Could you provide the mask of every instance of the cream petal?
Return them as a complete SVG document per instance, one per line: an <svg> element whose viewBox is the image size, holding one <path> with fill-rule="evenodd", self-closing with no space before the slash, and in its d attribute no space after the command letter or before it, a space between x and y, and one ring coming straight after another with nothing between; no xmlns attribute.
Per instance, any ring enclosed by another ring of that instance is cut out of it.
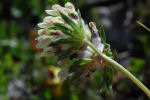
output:
<svg viewBox="0 0 150 100"><path fill-rule="evenodd" d="M60 14L56 11L58 10L45 10L46 13L52 16L59 16Z"/></svg>
<svg viewBox="0 0 150 100"><path fill-rule="evenodd" d="M38 42L36 46L36 48L41 49L42 49L48 46L51 42L51 40L48 40L44 42Z"/></svg>
<svg viewBox="0 0 150 100"><path fill-rule="evenodd" d="M56 17L48 16L49 17L45 17L44 20L43 18L44 22L52 24L57 23L64 23L63 19L59 16L60 17Z"/></svg>
<svg viewBox="0 0 150 100"><path fill-rule="evenodd" d="M37 25L41 28L49 28L54 26L51 24L45 23L47 22L43 22L41 23L40 23Z"/></svg>
<svg viewBox="0 0 150 100"><path fill-rule="evenodd" d="M58 14L60 12L66 14L67 16L67 12L63 9L65 8L57 4L56 4L52 6L52 9L56 11Z"/></svg>
<svg viewBox="0 0 150 100"><path fill-rule="evenodd" d="M67 8L63 8L65 9L63 10L69 14L76 13L74 11Z"/></svg>
<svg viewBox="0 0 150 100"><path fill-rule="evenodd" d="M86 50L92 53L94 51L90 48L92 47L87 46Z"/></svg>
<svg viewBox="0 0 150 100"><path fill-rule="evenodd" d="M76 53L78 54L78 58L90 58L91 57L93 53L86 50L80 50Z"/></svg>
<svg viewBox="0 0 150 100"><path fill-rule="evenodd" d="M99 37L95 37L92 41L92 42L96 47L99 46L100 42L101 44L101 39Z"/></svg>
<svg viewBox="0 0 150 100"><path fill-rule="evenodd" d="M39 30L38 31L38 35L50 34L51 32L51 30L47 29L41 29Z"/></svg>
<svg viewBox="0 0 150 100"><path fill-rule="evenodd" d="M72 3L68 2L65 4L65 8L72 9L70 10L75 10L74 5Z"/></svg>
<svg viewBox="0 0 150 100"><path fill-rule="evenodd" d="M46 17L42 20L47 23L54 24L54 20L53 20L52 16L47 16L49 17Z"/></svg>
<svg viewBox="0 0 150 100"><path fill-rule="evenodd" d="M43 42L49 40L53 39L52 38L51 36L47 35L42 35L38 37L34 40L38 40L39 42Z"/></svg>
<svg viewBox="0 0 150 100"><path fill-rule="evenodd" d="M83 55L83 57L87 58L91 57L92 53L88 51L85 51Z"/></svg>
<svg viewBox="0 0 150 100"><path fill-rule="evenodd" d="M103 52L104 48L104 44L100 43L97 48L99 50L102 52Z"/></svg>
<svg viewBox="0 0 150 100"><path fill-rule="evenodd" d="M66 14L69 13L74 13L75 12L73 4L72 6L71 3L66 3L66 7L65 8L57 4L52 6L53 11L54 10L57 10L58 14L59 12L59 11Z"/></svg>
<svg viewBox="0 0 150 100"><path fill-rule="evenodd" d="M57 4L53 5L52 8L53 10L58 9L62 9L63 7Z"/></svg>

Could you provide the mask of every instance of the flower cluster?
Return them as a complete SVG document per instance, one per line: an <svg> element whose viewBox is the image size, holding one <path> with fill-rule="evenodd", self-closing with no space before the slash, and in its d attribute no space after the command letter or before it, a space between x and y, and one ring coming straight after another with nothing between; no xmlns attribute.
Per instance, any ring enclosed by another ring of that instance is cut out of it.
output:
<svg viewBox="0 0 150 100"><path fill-rule="evenodd" d="M94 56L95 54L91 48L84 43L84 40L92 41L97 48L102 52L104 47L99 36L96 34L95 36L95 34L97 31L96 25L93 23L90 24L90 26L93 31L92 33L87 25L85 24L81 17L80 12L75 10L74 5L69 2L65 4L65 7L59 6L61 5L56 4L52 6L52 10L45 10L45 11L48 15L43 20L43 22L38 24L39 28L38 33L39 36L36 39L38 42L36 46L38 48L43 50L41 54L41 57L47 57L51 56L56 55L61 59L75 55L79 58L89 58ZM93 33L94 35L90 34Z"/></svg>
<svg viewBox="0 0 150 100"><path fill-rule="evenodd" d="M58 4L52 6L52 10L46 10L46 13L50 16L45 17L43 20L43 22L38 24L38 25L41 29L38 30L38 35L40 36L35 39L38 40L38 43L36 47L40 49L43 49L43 51L41 54L41 56L50 56L57 55L61 58L63 58L67 56L65 55L70 55L76 52L77 49L80 48L80 47L82 43L79 38L77 41L75 37L80 38L89 38L90 40L90 32L88 28L84 23L82 19L82 28L81 28L78 30L76 26L79 25L79 18L78 14L75 10L74 6L70 3L66 3L64 8L59 5L56 5ZM67 23L62 17L63 16L68 18L73 22L70 24L74 24L72 26ZM65 30L60 30L63 28ZM74 31L73 28L76 28ZM84 35L82 34L85 33Z"/></svg>

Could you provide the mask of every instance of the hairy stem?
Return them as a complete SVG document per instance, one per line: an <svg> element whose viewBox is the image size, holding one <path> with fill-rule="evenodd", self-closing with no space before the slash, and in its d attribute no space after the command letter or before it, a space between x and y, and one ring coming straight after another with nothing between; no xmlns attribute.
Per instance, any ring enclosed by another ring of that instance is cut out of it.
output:
<svg viewBox="0 0 150 100"><path fill-rule="evenodd" d="M95 47L90 41L86 40L85 41L97 54L110 64L115 67L122 71L123 73L127 75L127 77L131 79L140 89L144 91L146 95L150 98L150 92L148 88L143 84L131 73L121 65L112 59L101 52L96 48Z"/></svg>

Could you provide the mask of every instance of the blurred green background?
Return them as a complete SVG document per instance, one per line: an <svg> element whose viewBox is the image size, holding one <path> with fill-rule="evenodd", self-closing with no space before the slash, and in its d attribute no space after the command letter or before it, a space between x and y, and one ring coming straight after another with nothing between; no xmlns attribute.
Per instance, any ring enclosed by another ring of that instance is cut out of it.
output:
<svg viewBox="0 0 150 100"><path fill-rule="evenodd" d="M37 27L37 23L41 22L43 17L46 16L44 9L50 9L52 5L58 3L63 5L67 2L72 2L76 7L76 8L81 10L82 17L84 18L86 22L95 21L99 25L104 25L106 33L108 43L110 43L112 48L118 50L118 62L125 66L128 69L140 80L150 89L150 32L139 26L136 22L138 20L140 21L150 28L150 0L1 0L0 3L0 100L148 100L147 96L133 83L122 73L116 70L113 81L112 91L111 89L110 92L100 93L100 81L101 77L99 71L95 72L92 78L83 78L85 79L77 78L74 82L66 81L63 83L59 82L55 83L54 80L58 78L57 75L58 71L64 67L68 67L70 65L64 65L60 67L55 67L57 62L57 57L49 58L39 58L40 51L35 47L36 43L35 39L36 35Z"/></svg>

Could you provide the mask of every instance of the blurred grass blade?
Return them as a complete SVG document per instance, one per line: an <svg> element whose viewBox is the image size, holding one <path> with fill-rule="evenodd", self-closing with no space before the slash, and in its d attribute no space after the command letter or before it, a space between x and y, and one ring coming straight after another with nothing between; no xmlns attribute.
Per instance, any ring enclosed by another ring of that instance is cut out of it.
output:
<svg viewBox="0 0 150 100"><path fill-rule="evenodd" d="M148 31L150 32L150 28L149 28L143 24L139 21L137 21L137 23Z"/></svg>

